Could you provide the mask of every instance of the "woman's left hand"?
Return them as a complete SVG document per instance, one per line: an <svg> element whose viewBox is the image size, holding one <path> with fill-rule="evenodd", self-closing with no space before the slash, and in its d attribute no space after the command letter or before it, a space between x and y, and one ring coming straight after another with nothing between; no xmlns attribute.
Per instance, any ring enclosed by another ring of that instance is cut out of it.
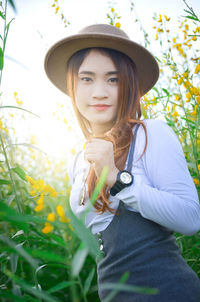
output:
<svg viewBox="0 0 200 302"><path fill-rule="evenodd" d="M100 177L102 170L105 166L108 167L108 173L106 183L111 187L115 182L117 177L117 173L119 172L115 164L114 157L113 143L112 142L97 138L94 138L87 142L84 155L85 155L85 160L86 160L93 166L95 173L98 179Z"/></svg>

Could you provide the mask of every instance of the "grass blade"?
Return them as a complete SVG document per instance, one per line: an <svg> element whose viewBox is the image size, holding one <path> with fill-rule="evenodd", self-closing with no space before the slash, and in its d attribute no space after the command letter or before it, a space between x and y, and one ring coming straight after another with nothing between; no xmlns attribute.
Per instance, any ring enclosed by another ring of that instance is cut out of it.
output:
<svg viewBox="0 0 200 302"><path fill-rule="evenodd" d="M75 284L79 284L78 283L77 281L65 281L61 282L55 286L47 290L48 293L51 293L56 292L63 289Z"/></svg>
<svg viewBox="0 0 200 302"><path fill-rule="evenodd" d="M86 295L88 292L91 285L91 283L95 273L95 268L93 268L90 272L86 280L85 279L84 288L84 294Z"/></svg>
<svg viewBox="0 0 200 302"><path fill-rule="evenodd" d="M18 284L26 291L38 298L48 302L58 302L60 301L56 298L51 296L45 292L41 290L39 290L35 288L31 285L27 283L23 280L22 280L18 277L10 272L11 271L6 270L4 273L17 284Z"/></svg>
<svg viewBox="0 0 200 302"><path fill-rule="evenodd" d="M23 246L18 245L13 241L7 237L3 235L0 235L0 241L4 242L6 244L13 249L27 261L33 268L37 268L38 264L38 261L37 261L30 256L22 247Z"/></svg>
<svg viewBox="0 0 200 302"><path fill-rule="evenodd" d="M39 118L41 117L36 114L26 109L19 107L15 106L11 106L7 105L8 106L0 106L0 109L8 108L12 108L24 111L29 113Z"/></svg>
<svg viewBox="0 0 200 302"><path fill-rule="evenodd" d="M84 264L86 258L88 254L88 248L82 243L81 243L72 260L72 264L71 268L72 272L72 276L75 277L79 274Z"/></svg>

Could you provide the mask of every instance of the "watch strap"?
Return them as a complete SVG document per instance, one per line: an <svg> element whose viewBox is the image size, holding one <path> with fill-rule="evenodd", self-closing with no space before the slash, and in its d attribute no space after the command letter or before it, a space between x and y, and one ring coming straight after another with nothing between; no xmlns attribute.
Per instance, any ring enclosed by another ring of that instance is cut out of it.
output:
<svg viewBox="0 0 200 302"><path fill-rule="evenodd" d="M118 179L112 187L111 186L110 193L113 197L114 196L124 188L123 184L122 184Z"/></svg>

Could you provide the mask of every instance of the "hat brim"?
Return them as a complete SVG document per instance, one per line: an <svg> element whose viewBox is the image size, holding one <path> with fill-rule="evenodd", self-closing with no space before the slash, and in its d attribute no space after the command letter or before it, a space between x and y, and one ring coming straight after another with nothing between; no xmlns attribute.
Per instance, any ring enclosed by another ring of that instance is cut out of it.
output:
<svg viewBox="0 0 200 302"><path fill-rule="evenodd" d="M80 50L85 48L96 47L100 47L109 48L120 51L128 56L133 60L136 65L138 75L140 92L141 96L145 94L154 86L158 79L159 75L159 70L158 63L150 52L143 47L137 43L128 39L118 37L118 36L95 33L89 33L87 34L80 34L71 36L61 40L52 46L47 53L45 59L44 65L46 73L51 82L59 89L64 93L67 94L66 85L66 71L67 63L71 56L76 52Z"/></svg>

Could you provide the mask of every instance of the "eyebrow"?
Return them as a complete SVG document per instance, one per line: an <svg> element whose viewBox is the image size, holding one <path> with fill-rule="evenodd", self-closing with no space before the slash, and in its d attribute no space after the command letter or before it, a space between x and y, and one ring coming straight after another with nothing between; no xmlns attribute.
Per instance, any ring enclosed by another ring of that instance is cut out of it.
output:
<svg viewBox="0 0 200 302"><path fill-rule="evenodd" d="M78 73L79 75L84 74L91 75L95 75L95 73L90 71L82 71ZM118 74L118 71L110 71L105 74L107 75L114 75Z"/></svg>

